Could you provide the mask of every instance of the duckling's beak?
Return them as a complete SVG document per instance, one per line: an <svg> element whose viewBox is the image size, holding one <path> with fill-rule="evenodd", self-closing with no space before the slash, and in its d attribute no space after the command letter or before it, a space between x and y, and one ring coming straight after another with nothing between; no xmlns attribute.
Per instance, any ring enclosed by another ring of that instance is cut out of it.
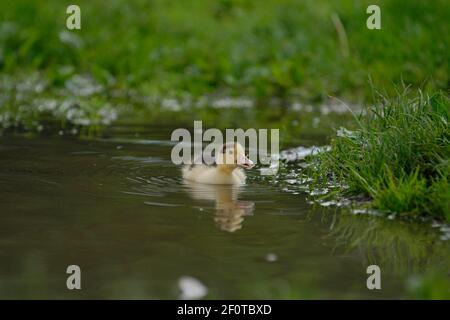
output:
<svg viewBox="0 0 450 320"><path fill-rule="evenodd" d="M245 156L240 156L237 162L237 164L238 166L245 169L249 169L253 167L254 165L254 164L250 159Z"/></svg>

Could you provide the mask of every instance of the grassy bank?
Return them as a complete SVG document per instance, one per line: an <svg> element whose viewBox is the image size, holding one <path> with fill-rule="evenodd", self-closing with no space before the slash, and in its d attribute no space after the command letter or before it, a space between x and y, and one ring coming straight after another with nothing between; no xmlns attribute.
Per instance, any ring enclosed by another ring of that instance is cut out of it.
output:
<svg viewBox="0 0 450 320"><path fill-rule="evenodd" d="M449 81L448 47L450 34L445 0L429 1L377 1L382 11L382 30L366 29L366 7L374 1L318 1L270 0L259 2L242 0L142 1L78 1L81 11L81 30L66 30L66 9L70 2L55 0L44 1L18 0L0 2L0 112L8 112L0 122L38 122L44 117L77 124L107 124L133 108L154 110L161 105L178 106L200 103L205 96L248 97L264 108L272 98L317 103L332 95L353 102L370 101L372 92L367 84L370 77L374 87L393 93L393 83L403 82L428 90L447 88ZM160 112L150 111L146 123L159 122ZM239 105L243 100L235 100L232 104Z"/></svg>
<svg viewBox="0 0 450 320"><path fill-rule="evenodd" d="M450 100L444 93L437 93L431 96L418 95L414 96L407 92L403 92L393 99L381 99L376 106L367 110L367 115L356 118L356 129L351 131L341 128L331 143L332 148L330 152L321 154L314 163L316 183L323 186L332 183L340 185L332 194L349 196L362 194L370 197L372 207L382 211L398 213L409 216L429 215L450 220L450 129L449 125L450 109Z"/></svg>

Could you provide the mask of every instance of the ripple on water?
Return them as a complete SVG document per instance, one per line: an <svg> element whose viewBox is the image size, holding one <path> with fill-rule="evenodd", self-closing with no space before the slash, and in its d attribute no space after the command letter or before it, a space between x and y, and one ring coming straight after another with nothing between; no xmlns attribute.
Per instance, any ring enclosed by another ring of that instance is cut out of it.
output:
<svg viewBox="0 0 450 320"><path fill-rule="evenodd" d="M135 177L127 177L127 180L132 182L135 184L131 187L131 191L122 191L125 193L132 194L149 196L154 197L160 197L167 196L174 193L181 193L180 179L162 176L153 176L148 178L144 177L137 176Z"/></svg>
<svg viewBox="0 0 450 320"><path fill-rule="evenodd" d="M144 204L152 206L169 207L179 207L183 205L175 204L165 203L157 202L153 202L145 201Z"/></svg>
<svg viewBox="0 0 450 320"><path fill-rule="evenodd" d="M148 164L163 163L166 161L161 158L155 157L145 157L127 156L115 156L110 159L115 160L119 160L123 161L132 162L143 164Z"/></svg>
<svg viewBox="0 0 450 320"><path fill-rule="evenodd" d="M171 147L178 144L179 143L178 141L162 140L146 139L124 138L99 138L95 141L114 143L121 144L142 145L152 145L165 146L169 146Z"/></svg>

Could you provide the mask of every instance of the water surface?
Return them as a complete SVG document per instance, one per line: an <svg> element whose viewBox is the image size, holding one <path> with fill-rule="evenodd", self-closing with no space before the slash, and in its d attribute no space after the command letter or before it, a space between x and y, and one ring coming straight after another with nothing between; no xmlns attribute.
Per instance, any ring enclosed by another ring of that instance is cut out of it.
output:
<svg viewBox="0 0 450 320"><path fill-rule="evenodd" d="M206 298L271 299L344 298L403 298L408 296L411 285L414 281L446 263L449 248L447 243L439 240L439 231L425 224L393 221L382 218L352 215L333 208L312 206L304 193L294 185L285 187L292 178L262 179L256 170L249 172L248 185L239 188L185 184L180 177L180 168L170 163L170 128L148 128L137 137L130 128L120 128L111 136L90 140L62 137L6 135L0 139L0 298L68 298L130 298L163 299L180 297L180 278L191 277L198 280L207 290ZM382 271L382 290L369 291L366 286L366 267L371 264L379 264ZM82 290L69 291L66 287L66 267L72 264L80 265L82 272Z"/></svg>

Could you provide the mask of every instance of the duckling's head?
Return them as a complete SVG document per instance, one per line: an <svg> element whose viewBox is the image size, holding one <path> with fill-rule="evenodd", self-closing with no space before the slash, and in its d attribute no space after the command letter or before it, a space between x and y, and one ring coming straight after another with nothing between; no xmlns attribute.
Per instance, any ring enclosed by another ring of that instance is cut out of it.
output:
<svg viewBox="0 0 450 320"><path fill-rule="evenodd" d="M231 143L226 143L221 146L220 152L216 156L216 163L218 167L224 169L229 170L233 170L238 167L244 168L245 169L249 169L253 167L254 163L245 155L245 151L241 144L236 142L229 142Z"/></svg>

